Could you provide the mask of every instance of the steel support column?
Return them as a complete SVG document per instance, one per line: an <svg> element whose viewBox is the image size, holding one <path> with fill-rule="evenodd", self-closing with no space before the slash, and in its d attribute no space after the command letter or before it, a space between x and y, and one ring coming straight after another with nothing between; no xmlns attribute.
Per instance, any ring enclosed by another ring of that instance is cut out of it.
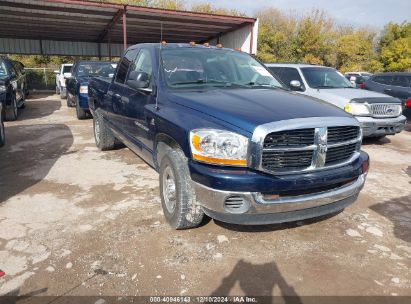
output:
<svg viewBox="0 0 411 304"><path fill-rule="evenodd" d="M127 6L125 5L124 7L122 19L123 21L123 38L124 50L128 49L127 48L127 25L126 18L127 10Z"/></svg>

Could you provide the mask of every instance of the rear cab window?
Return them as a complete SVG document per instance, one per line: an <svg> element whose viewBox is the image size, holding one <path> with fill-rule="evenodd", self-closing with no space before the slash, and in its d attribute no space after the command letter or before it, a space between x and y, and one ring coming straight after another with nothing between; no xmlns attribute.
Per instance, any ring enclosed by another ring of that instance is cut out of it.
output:
<svg viewBox="0 0 411 304"><path fill-rule="evenodd" d="M290 88L290 82L294 80L295 80L299 81L302 86L304 84L302 79L297 69L296 68L288 67L269 67L269 68L274 74L278 76L283 83L287 88Z"/></svg>

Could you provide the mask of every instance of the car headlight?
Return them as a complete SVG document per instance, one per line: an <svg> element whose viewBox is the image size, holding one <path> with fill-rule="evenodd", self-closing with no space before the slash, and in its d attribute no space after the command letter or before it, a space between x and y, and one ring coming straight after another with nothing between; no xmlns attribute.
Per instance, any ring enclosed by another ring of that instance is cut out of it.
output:
<svg viewBox="0 0 411 304"><path fill-rule="evenodd" d="M2 85L0 85L0 94L2 92L6 92L6 86Z"/></svg>
<svg viewBox="0 0 411 304"><path fill-rule="evenodd" d="M88 86L80 86L80 93L85 94L89 93L88 92Z"/></svg>
<svg viewBox="0 0 411 304"><path fill-rule="evenodd" d="M370 114L370 110L367 104L357 103L348 103L344 108L345 111L353 115L362 116L369 116Z"/></svg>
<svg viewBox="0 0 411 304"><path fill-rule="evenodd" d="M222 130L210 129L197 129L190 132L190 142L193 159L202 162L213 164L224 165L241 166L245 167L247 163L248 138L232 132Z"/></svg>

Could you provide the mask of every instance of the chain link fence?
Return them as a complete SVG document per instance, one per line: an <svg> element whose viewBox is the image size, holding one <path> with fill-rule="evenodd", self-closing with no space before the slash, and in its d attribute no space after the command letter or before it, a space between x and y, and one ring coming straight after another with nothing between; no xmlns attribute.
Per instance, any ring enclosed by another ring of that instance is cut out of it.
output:
<svg viewBox="0 0 411 304"><path fill-rule="evenodd" d="M26 74L29 90L55 90L56 85L55 80L54 68L25 68Z"/></svg>

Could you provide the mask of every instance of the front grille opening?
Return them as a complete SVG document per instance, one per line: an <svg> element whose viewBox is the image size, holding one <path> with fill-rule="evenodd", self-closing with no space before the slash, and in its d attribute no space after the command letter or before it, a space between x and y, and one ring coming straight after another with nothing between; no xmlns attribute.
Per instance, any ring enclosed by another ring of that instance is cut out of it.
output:
<svg viewBox="0 0 411 304"><path fill-rule="evenodd" d="M314 194L322 192L334 190L351 184L356 181L357 178L354 178L341 182L324 186L311 188L307 189L298 190L286 191L282 191L278 193L262 193L264 199L266 200L270 200L270 197L277 196L279 197L277 198L289 198L303 195L307 195Z"/></svg>
<svg viewBox="0 0 411 304"><path fill-rule="evenodd" d="M307 168L311 166L313 154L313 150L308 150L306 151L263 151L262 164L263 168L270 171L285 170L299 170Z"/></svg>
<svg viewBox="0 0 411 304"><path fill-rule="evenodd" d="M356 126L339 126L337 127L328 127L327 142L329 144L333 144L348 141L353 140L359 137L360 132L360 128Z"/></svg>
<svg viewBox="0 0 411 304"><path fill-rule="evenodd" d="M247 212L249 208L249 204L245 197L241 196L231 196L226 198L224 203L224 207L226 211L232 213L239 214Z"/></svg>
<svg viewBox="0 0 411 304"><path fill-rule="evenodd" d="M359 144L357 143L353 143L347 145L335 147L328 148L328 150L326 156L325 166L329 166L347 161L349 160L358 149Z"/></svg>
<svg viewBox="0 0 411 304"><path fill-rule="evenodd" d="M303 147L311 145L314 143L314 136L315 128L310 128L308 129L287 130L276 132L271 133L266 136L263 147L265 149L273 148L294 147Z"/></svg>

